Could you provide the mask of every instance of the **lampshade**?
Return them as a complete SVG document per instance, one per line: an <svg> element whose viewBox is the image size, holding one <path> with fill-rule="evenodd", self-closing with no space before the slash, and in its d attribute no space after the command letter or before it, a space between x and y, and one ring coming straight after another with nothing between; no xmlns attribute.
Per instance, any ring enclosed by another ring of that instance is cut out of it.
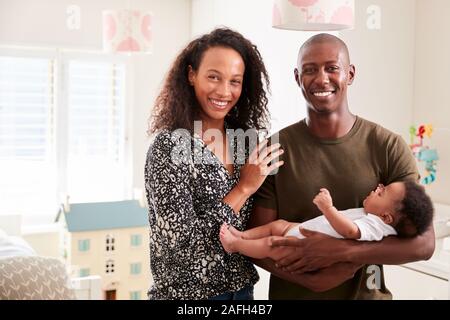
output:
<svg viewBox="0 0 450 320"><path fill-rule="evenodd" d="M141 12L134 10L105 10L103 13L103 49L107 52L151 52L152 36L152 31L151 27L152 21L152 14L149 12Z"/></svg>
<svg viewBox="0 0 450 320"><path fill-rule="evenodd" d="M272 25L274 28L307 31L334 31L353 28L354 22L354 0L274 0Z"/></svg>

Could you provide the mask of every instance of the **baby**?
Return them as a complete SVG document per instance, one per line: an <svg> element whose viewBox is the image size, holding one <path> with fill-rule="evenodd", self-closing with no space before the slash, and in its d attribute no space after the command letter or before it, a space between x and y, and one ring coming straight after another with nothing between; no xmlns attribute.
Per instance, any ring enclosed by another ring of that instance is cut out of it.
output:
<svg viewBox="0 0 450 320"><path fill-rule="evenodd" d="M271 246L273 239L289 236L304 238L300 231L300 227L306 229L321 232L337 238L353 239L363 241L380 241L384 236L395 235L402 237L412 237L422 234L431 224L434 212L431 200L425 192L424 188L416 182L394 182L385 187L381 184L364 199L362 208L358 208L339 211L333 206L331 195L327 189L322 188L313 201L323 215L302 223L290 222L280 219L258 227L241 232L231 226L223 224L220 230L220 240L225 250L230 253L236 252L257 259L269 258L277 260L282 252L282 248Z"/></svg>

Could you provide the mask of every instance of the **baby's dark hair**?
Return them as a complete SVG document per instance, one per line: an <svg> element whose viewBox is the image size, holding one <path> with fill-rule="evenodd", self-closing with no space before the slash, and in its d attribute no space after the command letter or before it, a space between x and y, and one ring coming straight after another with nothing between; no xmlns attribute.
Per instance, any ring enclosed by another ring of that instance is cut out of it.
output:
<svg viewBox="0 0 450 320"><path fill-rule="evenodd" d="M404 182L405 188L405 194L404 198L401 202L399 211L400 217L395 229L400 237L412 237L423 234L428 229L432 222L433 218L434 210L432 202L430 198L426 193L424 187L413 181Z"/></svg>

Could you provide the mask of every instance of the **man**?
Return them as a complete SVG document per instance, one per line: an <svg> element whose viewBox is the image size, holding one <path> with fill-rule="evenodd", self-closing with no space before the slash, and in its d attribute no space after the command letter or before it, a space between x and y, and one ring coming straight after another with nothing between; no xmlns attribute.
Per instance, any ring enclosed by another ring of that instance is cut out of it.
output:
<svg viewBox="0 0 450 320"><path fill-rule="evenodd" d="M285 163L276 175L268 177L256 195L254 209L248 228L264 224L279 218L301 222L315 217L321 214L312 201L320 188L327 188L335 200L335 207L340 210L362 206L362 202L366 195L380 183L386 185L396 181L417 180L418 174L414 159L405 142L397 135L375 124L352 114L348 109L347 88L354 80L355 68L350 62L348 50L344 42L334 35L320 34L309 39L300 49L298 59L298 69L294 70L296 81L301 89L307 103L307 118L280 131L279 140L285 152L282 157ZM386 238L376 243L334 239L319 233L302 231L307 238L302 240L292 238L278 241L273 244L286 246L287 257L278 261L256 259L255 263L272 273L269 294L269 299L388 299L392 297L385 286L382 267L375 264L398 264L430 258L434 250L434 232L431 227L424 235L410 239Z"/></svg>

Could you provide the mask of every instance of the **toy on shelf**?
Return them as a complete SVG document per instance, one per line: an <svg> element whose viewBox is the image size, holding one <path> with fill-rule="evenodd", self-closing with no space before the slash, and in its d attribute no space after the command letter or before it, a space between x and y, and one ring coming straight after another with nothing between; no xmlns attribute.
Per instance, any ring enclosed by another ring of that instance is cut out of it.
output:
<svg viewBox="0 0 450 320"><path fill-rule="evenodd" d="M438 154L436 149L431 149L423 144L424 136L430 139L433 132L433 127L430 123L426 125L420 125L417 129L415 126L411 126L409 131L411 140L410 147L412 151L414 156L418 161L420 163L424 163L425 175L420 179L420 183L426 185L430 184L436 180L436 166L438 158ZM419 138L419 142L415 143L417 138Z"/></svg>

